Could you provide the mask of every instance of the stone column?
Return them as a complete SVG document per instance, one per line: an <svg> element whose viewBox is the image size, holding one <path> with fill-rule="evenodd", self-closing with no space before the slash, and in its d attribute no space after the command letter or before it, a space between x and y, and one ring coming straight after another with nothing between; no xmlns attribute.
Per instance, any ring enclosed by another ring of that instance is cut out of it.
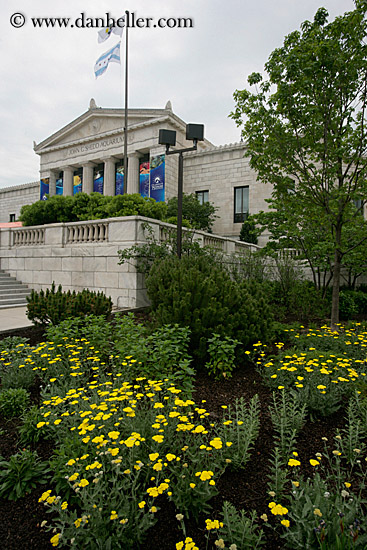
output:
<svg viewBox="0 0 367 550"><path fill-rule="evenodd" d="M140 158L138 153L133 153L128 156L128 175L127 190L129 194L139 193L139 158Z"/></svg>
<svg viewBox="0 0 367 550"><path fill-rule="evenodd" d="M95 163L89 162L85 164L84 163L83 168L82 190L82 191L88 194L92 193L93 191L93 179L94 169Z"/></svg>
<svg viewBox="0 0 367 550"><path fill-rule="evenodd" d="M56 172L52 171L50 171L49 178L49 195L52 196L56 195L56 182L57 176Z"/></svg>
<svg viewBox="0 0 367 550"><path fill-rule="evenodd" d="M104 160L104 195L113 196L115 195L115 191L116 173L115 164L117 159L114 157L110 157Z"/></svg>
<svg viewBox="0 0 367 550"><path fill-rule="evenodd" d="M74 168L70 167L64 167L63 170L63 194L66 196L73 196L73 182Z"/></svg>

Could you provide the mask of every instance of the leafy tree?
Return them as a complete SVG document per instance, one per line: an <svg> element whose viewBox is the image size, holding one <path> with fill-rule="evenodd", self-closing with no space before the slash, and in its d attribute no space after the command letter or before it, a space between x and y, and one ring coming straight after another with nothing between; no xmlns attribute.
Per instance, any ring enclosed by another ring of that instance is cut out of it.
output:
<svg viewBox="0 0 367 550"><path fill-rule="evenodd" d="M256 88L254 93L244 90L235 92L236 107L231 116L238 125L243 125L243 136L247 139L250 162L261 181L274 184L274 202L283 200L288 195L294 195L292 202L306 215L310 211L314 217L320 219L330 245L333 274L333 287L331 325L335 326L339 318L339 295L342 261L352 251L363 245L367 238L366 222L362 224L359 238L351 243L343 235L343 229L350 227L359 215L353 202L366 200L367 146L366 118L367 96L367 46L365 42L367 27L366 18L367 0L356 0L356 9L328 23L328 12L323 8L318 9L313 22L305 21L301 26L301 31L294 31L285 38L283 46L273 51L265 65L269 77L265 81L258 72L249 76L248 82Z"/></svg>
<svg viewBox="0 0 367 550"><path fill-rule="evenodd" d="M184 192L182 205L183 213L183 218L189 221L191 225L194 229L202 230L211 232L212 227L216 217L215 213L217 209L212 203L208 202L200 203L195 194L185 194ZM177 217L178 203L177 197L172 197L167 204L167 218L172 218Z"/></svg>
<svg viewBox="0 0 367 550"><path fill-rule="evenodd" d="M254 244L258 244L258 236L259 232L256 227L255 219L253 215L249 215L242 225L239 238L241 241Z"/></svg>

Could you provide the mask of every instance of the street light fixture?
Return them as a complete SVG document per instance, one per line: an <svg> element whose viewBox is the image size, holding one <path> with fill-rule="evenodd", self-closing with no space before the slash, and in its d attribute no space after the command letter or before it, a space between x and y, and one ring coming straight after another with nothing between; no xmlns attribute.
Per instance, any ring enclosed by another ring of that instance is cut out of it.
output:
<svg viewBox="0 0 367 550"><path fill-rule="evenodd" d="M186 139L194 141L192 147L173 150L169 150L170 146L175 146L176 142L176 131L164 129L159 130L159 145L166 145L166 155L179 154L178 173L178 202L177 225L177 256L181 259L182 249L182 210L183 188L183 153L186 152L197 150L197 142L204 140L204 125L200 124L186 124Z"/></svg>

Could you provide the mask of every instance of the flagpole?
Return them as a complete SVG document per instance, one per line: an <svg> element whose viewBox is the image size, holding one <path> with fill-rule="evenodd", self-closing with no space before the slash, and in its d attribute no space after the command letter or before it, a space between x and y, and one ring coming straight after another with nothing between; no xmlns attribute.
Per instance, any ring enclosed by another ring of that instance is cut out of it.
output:
<svg viewBox="0 0 367 550"><path fill-rule="evenodd" d="M124 125L124 194L126 194L128 190L128 170L127 147L127 142L128 120L128 33L129 13L130 12L126 11L125 24L125 102Z"/></svg>

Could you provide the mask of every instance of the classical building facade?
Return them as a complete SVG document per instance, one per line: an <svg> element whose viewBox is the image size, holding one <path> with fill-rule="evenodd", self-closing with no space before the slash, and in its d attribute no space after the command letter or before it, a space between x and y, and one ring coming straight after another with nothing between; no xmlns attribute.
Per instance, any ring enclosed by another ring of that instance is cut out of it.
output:
<svg viewBox="0 0 367 550"><path fill-rule="evenodd" d="M88 109L85 113L38 144L34 143L34 152L40 156L40 182L0 189L0 222L9 222L18 218L21 206L54 194L72 195L81 191L88 193L95 191L108 195L127 193L137 193L160 200L167 200L177 194L177 155L166 156L164 147L158 144L159 129L176 130L176 147L187 147L193 144L186 141L186 123L173 113L171 103L167 103L164 109L128 109L128 182L124 180L123 154L124 150L124 109L99 108L92 98ZM184 192L197 194L200 201L210 201L218 208L217 217L213 230L217 234L230 237L238 237L242 223L248 213L255 213L268 207L264 199L271 195L271 186L258 182L245 154L245 144L239 143L216 147L207 140L198 142L198 151L184 155Z"/></svg>

